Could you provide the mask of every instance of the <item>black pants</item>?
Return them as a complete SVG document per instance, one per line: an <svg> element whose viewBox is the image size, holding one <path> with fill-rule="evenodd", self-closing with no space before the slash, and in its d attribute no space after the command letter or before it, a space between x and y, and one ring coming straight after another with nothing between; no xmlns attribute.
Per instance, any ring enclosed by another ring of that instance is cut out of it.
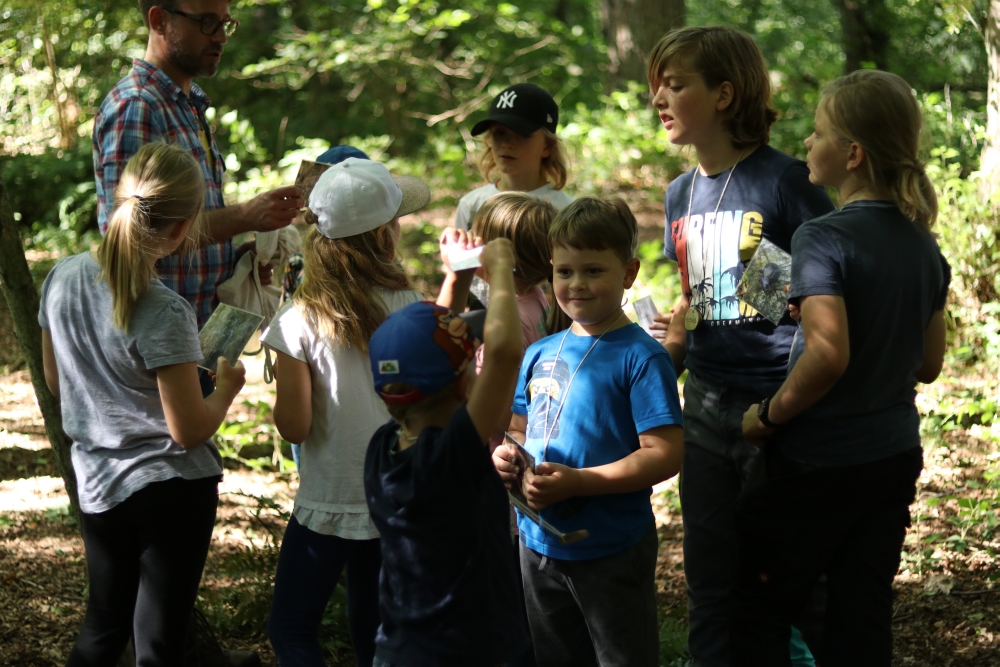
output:
<svg viewBox="0 0 1000 667"><path fill-rule="evenodd" d="M137 667L182 665L187 632L211 538L218 500L218 476L190 481L177 478L150 484L106 512L81 515L89 578L89 598L83 626L67 662L68 667L114 667L130 637L134 633Z"/></svg>
<svg viewBox="0 0 1000 667"><path fill-rule="evenodd" d="M527 614L538 667L655 667L659 664L657 611L655 597L655 568L659 540L653 524L637 544L609 556L590 560L573 561L550 559L520 544L520 558Z"/></svg>
<svg viewBox="0 0 1000 667"><path fill-rule="evenodd" d="M902 544L910 522L909 507L915 496L915 484L922 467L922 450L915 448L886 459L862 465L822 468L800 464L771 449L767 449L738 504L739 572L730 634L733 666L774 667L789 665L789 625L795 622L819 576L827 574L827 606L823 637L817 660L825 667L890 667L892 660L892 582L898 569Z"/></svg>

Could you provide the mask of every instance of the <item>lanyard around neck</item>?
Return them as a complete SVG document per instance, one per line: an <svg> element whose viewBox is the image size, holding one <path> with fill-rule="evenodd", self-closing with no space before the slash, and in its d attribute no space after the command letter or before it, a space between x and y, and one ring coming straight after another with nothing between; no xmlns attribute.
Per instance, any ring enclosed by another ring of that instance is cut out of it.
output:
<svg viewBox="0 0 1000 667"><path fill-rule="evenodd" d="M746 149L744 149L739 156L734 164L730 169L716 205L713 218L717 216L718 212L734 171L746 153ZM694 190L697 178L700 171L700 165L696 165L689 192L689 204L687 213L686 224L690 224ZM692 299L691 307L700 312L699 304L694 304Z"/></svg>
<svg viewBox="0 0 1000 667"><path fill-rule="evenodd" d="M554 417L550 423L549 418L549 413L552 397L549 393L549 400L546 405L546 409L543 428L543 447L541 461L545 461L548 447L551 437L567 399L569 390L576 376L586 359L603 337L614 328L624 315L624 310L618 317L593 343L581 359L577 367L571 376L561 396L560 402ZM555 358L552 363L549 379L549 387L553 387L555 370L567 337L571 331L571 327L566 330L560 342Z"/></svg>

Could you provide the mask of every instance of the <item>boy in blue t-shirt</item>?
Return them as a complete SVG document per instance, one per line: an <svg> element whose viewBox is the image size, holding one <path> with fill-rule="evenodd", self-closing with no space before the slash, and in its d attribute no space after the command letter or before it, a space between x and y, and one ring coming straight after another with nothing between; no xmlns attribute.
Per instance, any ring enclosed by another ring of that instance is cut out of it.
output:
<svg viewBox="0 0 1000 667"><path fill-rule="evenodd" d="M587 529L589 538L564 545L519 512L521 568L530 627L539 667L555 665L657 666L658 640L654 574L658 544L650 501L651 486L677 474L683 458L683 430L673 362L662 346L623 314L622 297L638 275L636 220L623 200L583 197L559 212L550 229L554 273L553 288L558 304L574 322L569 330L534 343L525 353L515 395L510 432L536 458L535 470L519 471L508 446L499 447L493 461L507 484L519 483L530 505L540 510L543 518L565 533Z"/></svg>
<svg viewBox="0 0 1000 667"><path fill-rule="evenodd" d="M525 652L529 638L521 612L516 560L510 550L508 501L506 491L492 464L486 442L508 406L505 398L513 392L522 345L513 274L515 263L512 244L503 238L486 244L480 259L492 294L484 325L485 354L480 376L474 374L475 339L466 323L451 311L428 302L414 303L390 315L371 338L368 351L376 388L394 419L373 435L365 460L364 485L371 518L380 534L383 560L379 598L382 623L376 638L375 667L435 667L441 665L493 667Z"/></svg>

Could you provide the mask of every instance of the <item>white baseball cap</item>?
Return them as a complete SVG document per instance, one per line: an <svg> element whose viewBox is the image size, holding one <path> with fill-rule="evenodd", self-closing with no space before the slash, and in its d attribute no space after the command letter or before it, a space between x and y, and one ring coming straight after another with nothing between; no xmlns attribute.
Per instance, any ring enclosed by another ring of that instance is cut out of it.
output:
<svg viewBox="0 0 1000 667"><path fill-rule="evenodd" d="M371 160L348 158L326 170L317 181L309 197L308 207L317 217L317 230L327 238L338 239L365 233L389 222L394 218L415 212L426 206L430 199L429 187L420 179L415 177L392 177L387 168L381 163Z"/></svg>

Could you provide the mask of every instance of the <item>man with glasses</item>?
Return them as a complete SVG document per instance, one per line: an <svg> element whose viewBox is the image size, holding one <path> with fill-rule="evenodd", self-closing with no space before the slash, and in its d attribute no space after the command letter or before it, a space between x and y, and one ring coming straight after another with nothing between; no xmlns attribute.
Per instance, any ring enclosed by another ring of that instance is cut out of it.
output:
<svg viewBox="0 0 1000 667"><path fill-rule="evenodd" d="M132 70L108 93L94 122L93 148L98 200L98 222L103 233L113 207L113 193L127 160L144 144L163 140L189 148L201 166L206 180L205 216L202 227L209 237L205 245L191 254L162 258L156 265L163 282L190 302L196 311L199 328L205 323L215 307L216 286L230 277L238 255L231 238L243 232L274 230L288 225L303 205L301 190L289 185L262 194L242 204L226 206L222 195L224 162L204 114L212 103L193 79L216 74L225 44L240 23L229 15L230 0L138 0L149 35L145 57L134 61ZM260 276L269 282L269 269Z"/></svg>

